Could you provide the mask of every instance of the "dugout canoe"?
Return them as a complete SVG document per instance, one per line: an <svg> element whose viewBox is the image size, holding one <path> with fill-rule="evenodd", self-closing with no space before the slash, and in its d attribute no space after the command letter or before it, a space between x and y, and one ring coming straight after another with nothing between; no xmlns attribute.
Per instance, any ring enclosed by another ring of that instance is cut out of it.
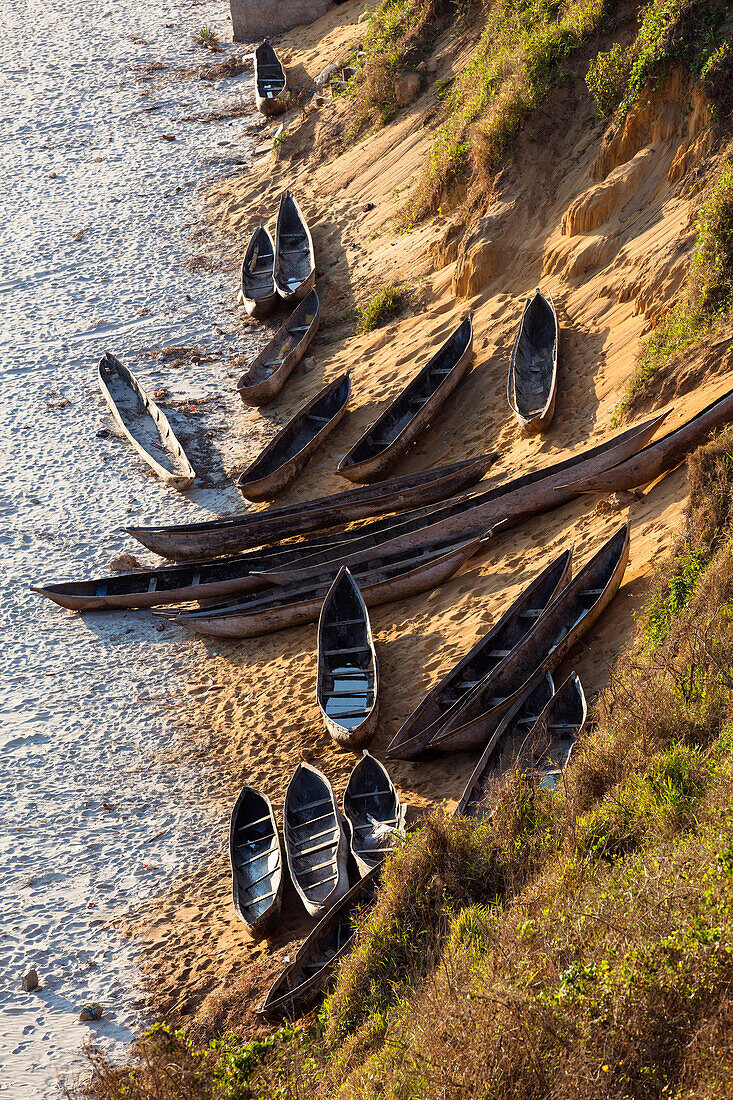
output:
<svg viewBox="0 0 733 1100"><path fill-rule="evenodd" d="M504 715L523 691L527 683L535 673L555 670L565 655L595 623L617 593L627 564L629 552L630 524L625 524L601 547L580 572L563 590L539 619L533 629L501 664L447 714L429 742L430 748L443 752L483 749Z"/></svg>
<svg viewBox="0 0 733 1100"><path fill-rule="evenodd" d="M287 107L287 81L284 67L277 53L269 40L265 39L255 50L254 61L255 100L258 111L267 117L283 113Z"/></svg>
<svg viewBox="0 0 733 1100"><path fill-rule="evenodd" d="M276 287L279 295L288 303L303 299L315 286L315 264L313 242L307 222L297 201L287 189L281 196L276 228L274 274Z"/></svg>
<svg viewBox="0 0 733 1100"><path fill-rule="evenodd" d="M308 913L312 915L322 915L348 891L348 845L333 789L325 775L309 763L299 763L286 791L283 813L286 856L292 881Z"/></svg>
<svg viewBox="0 0 733 1100"><path fill-rule="evenodd" d="M243 403L250 406L262 406L273 400L280 392L289 376L305 355L318 329L320 314L320 304L317 292L314 288L297 307L271 340L252 362L236 384Z"/></svg>
<svg viewBox="0 0 733 1100"><path fill-rule="evenodd" d="M138 454L157 475L170 486L180 491L189 489L195 477L195 472L189 461L166 416L144 389L135 375L110 352L106 352L98 364L98 379L102 394L120 428Z"/></svg>
<svg viewBox="0 0 733 1100"><path fill-rule="evenodd" d="M391 851L398 836L404 836L404 823L406 807L402 806L397 792L384 765L365 750L363 755L350 774L343 798L343 809L350 841L350 848L362 877L380 865Z"/></svg>
<svg viewBox="0 0 733 1100"><path fill-rule="evenodd" d="M329 910L304 941L292 962L287 965L271 986L262 1005L257 1010L258 1014L272 1020L296 1016L311 1007L327 987L337 966L352 948L360 919L375 903L381 870L381 864L359 881Z"/></svg>
<svg viewBox="0 0 733 1100"><path fill-rule="evenodd" d="M427 744L436 728L449 710L504 660L527 634L548 606L567 584L572 572L572 547L557 557L528 585L495 624L426 696L401 727L386 750L386 758L411 760L427 755Z"/></svg>
<svg viewBox="0 0 733 1100"><path fill-rule="evenodd" d="M378 662L367 608L358 586L348 567L342 566L323 602L318 623L317 703L329 734L341 747L356 748L367 742L372 735L378 718L379 696Z"/></svg>
<svg viewBox="0 0 733 1100"><path fill-rule="evenodd" d="M353 482L369 482L384 475L424 429L454 391L467 372L471 362L473 337L472 317L470 313L465 319L405 388L390 404L339 463L338 472Z"/></svg>
<svg viewBox="0 0 733 1100"><path fill-rule="evenodd" d="M390 512L402 512L431 505L465 491L480 481L499 456L498 451L414 474L403 475L373 486L365 486L310 501L193 524L149 527L128 527L124 530L150 550L164 557L181 561L204 558L259 546L282 539L339 527L346 523Z"/></svg>
<svg viewBox="0 0 733 1100"><path fill-rule="evenodd" d="M507 399L519 425L526 435L537 434L550 425L554 414L557 386L557 365L559 341L559 328L554 304L550 295L543 295L538 287L534 295L527 299L512 352L507 382Z"/></svg>
<svg viewBox="0 0 733 1100"><path fill-rule="evenodd" d="M305 406L300 409L238 478L237 485L244 496L253 501L272 500L295 480L318 448L341 421L346 411L351 385L349 371L326 384Z"/></svg>
<svg viewBox="0 0 733 1100"><path fill-rule="evenodd" d="M241 283L241 299L247 314L257 319L270 315L278 299L274 281L274 242L270 233L266 226L260 225L254 232L249 242L242 262L240 279Z"/></svg>
<svg viewBox="0 0 733 1100"><path fill-rule="evenodd" d="M518 764L526 774L535 778L543 789L554 789L562 777L587 720L587 703L582 684L576 673L572 672L560 686L543 711L527 739L526 749Z"/></svg>
<svg viewBox="0 0 733 1100"><path fill-rule="evenodd" d="M282 851L273 809L269 798L245 783L236 801L231 814L229 844L233 904L235 912L254 938L261 938L269 934L280 920L283 886Z"/></svg>

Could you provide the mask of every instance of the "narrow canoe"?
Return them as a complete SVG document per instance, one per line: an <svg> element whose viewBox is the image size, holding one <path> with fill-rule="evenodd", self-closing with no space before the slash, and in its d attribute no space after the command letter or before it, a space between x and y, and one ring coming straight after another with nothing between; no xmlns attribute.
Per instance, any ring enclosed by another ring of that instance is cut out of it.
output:
<svg viewBox="0 0 733 1100"><path fill-rule="evenodd" d="M244 403L250 406L261 406L271 401L278 395L289 376L305 355L318 329L320 314L320 301L314 288L298 306L272 339L253 361L240 378L237 385L238 391Z"/></svg>
<svg viewBox="0 0 733 1100"><path fill-rule="evenodd" d="M257 1010L258 1014L270 1019L296 1016L311 1007L326 988L337 966L352 948L359 921L376 901L381 865L359 881L329 910L308 936L293 959L278 976L268 992L263 1003Z"/></svg>
<svg viewBox="0 0 733 1100"><path fill-rule="evenodd" d="M543 612L569 581L572 565L572 549L568 549L554 560L529 584L494 625L455 666L426 696L401 727L388 747L386 754L387 759L415 759L426 755L428 743L436 727L450 708L496 668L508 656L535 624Z"/></svg>
<svg viewBox="0 0 733 1100"><path fill-rule="evenodd" d="M361 747L372 735L378 718L379 692L378 664L368 612L357 583L347 567L342 566L323 602L319 618L318 638L317 701L328 732L340 746L352 748Z"/></svg>
<svg viewBox="0 0 733 1100"><path fill-rule="evenodd" d="M430 741L430 747L443 752L483 749L502 718L524 689L525 684L538 671L554 671L565 655L595 623L616 594L628 562L630 525L625 524L610 538L567 586L538 620L534 628L499 666L448 713Z"/></svg>
<svg viewBox="0 0 733 1100"><path fill-rule="evenodd" d="M286 301L302 300L315 286L315 262L312 238L307 222L297 201L289 191L285 191L281 197L277 221L275 244L275 285L280 296Z"/></svg>
<svg viewBox="0 0 733 1100"><path fill-rule="evenodd" d="M250 599L168 617L178 624L200 633L232 638L253 637L316 621L324 598L332 583L331 575L327 573L264 595L255 593ZM442 543L432 549L421 547L393 555L374 570L358 566L354 571L364 602L370 607L409 597L437 587L453 576L469 558L480 550L490 537L490 532L466 541Z"/></svg>
<svg viewBox="0 0 733 1100"><path fill-rule="evenodd" d="M189 489L195 477L195 473L166 416L145 391L134 374L108 351L99 362L98 375L100 388L116 422L139 455L164 482L180 491Z"/></svg>
<svg viewBox="0 0 733 1100"><path fill-rule="evenodd" d="M473 337L472 318L470 313L437 352L362 436L338 465L338 472L353 482L369 482L382 476L408 448L424 429L454 391L467 372L471 362Z"/></svg>
<svg viewBox="0 0 733 1100"><path fill-rule="evenodd" d="M258 501L273 499L294 481L319 447L340 422L346 411L350 390L350 376L347 372L326 385L302 408L291 419L240 476L237 483L238 487L249 500Z"/></svg>
<svg viewBox="0 0 733 1100"><path fill-rule="evenodd" d="M271 116L283 113L287 107L286 89L287 85L284 67L277 53L267 38L255 49L254 64L255 95L257 108L264 116Z"/></svg>
<svg viewBox="0 0 733 1100"><path fill-rule="evenodd" d="M261 938L272 931L280 919L283 887L282 852L272 805L266 796L245 784L234 805L231 816L229 844L233 905L236 913L254 937Z"/></svg>
<svg viewBox="0 0 733 1100"><path fill-rule="evenodd" d="M300 762L287 788L284 806L284 835L288 866L293 883L307 911L312 915L321 915L348 891L347 843L333 788L323 773L308 763Z"/></svg>
<svg viewBox="0 0 733 1100"><path fill-rule="evenodd" d="M267 227L261 224L254 232L247 247L241 266L241 297L247 313L254 318L263 318L271 313L278 299L274 281L274 243Z"/></svg>
<svg viewBox="0 0 733 1100"><path fill-rule="evenodd" d="M538 288L533 296L526 301L520 325L512 352L507 384L507 396L509 404L522 430L528 435L540 433L551 423L554 414L557 386L557 365L559 341L559 328L554 304L550 295L543 295Z"/></svg>
<svg viewBox="0 0 733 1100"><path fill-rule="evenodd" d="M485 455L414 474L404 475L373 486L365 486L317 499L227 518L222 518L194 524L151 527L129 527L124 529L148 549L165 557L182 561L229 553L274 542L280 539L338 527L346 523L389 512L401 512L426 506L449 498L468 489L480 481L499 456L496 451Z"/></svg>
<svg viewBox="0 0 733 1100"><path fill-rule="evenodd" d="M587 718L587 704L585 694L579 677L573 672L563 682L538 719L527 740L526 753L522 757L519 765L526 774L537 779L540 786L545 789L554 789L562 777L577 740L584 729Z"/></svg>
<svg viewBox="0 0 733 1100"><path fill-rule="evenodd" d="M379 866L393 849L396 838L404 835L404 823L406 807L402 806L397 792L384 765L365 750L363 756L351 772L344 795L343 806L350 838L351 850L362 877Z"/></svg>

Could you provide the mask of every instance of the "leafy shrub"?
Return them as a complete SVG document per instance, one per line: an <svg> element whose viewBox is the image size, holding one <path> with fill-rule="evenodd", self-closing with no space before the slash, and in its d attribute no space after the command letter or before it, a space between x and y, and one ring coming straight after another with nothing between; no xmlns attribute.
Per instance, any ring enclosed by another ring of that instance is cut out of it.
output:
<svg viewBox="0 0 733 1100"><path fill-rule="evenodd" d="M410 289L396 281L378 290L360 311L357 333L368 333L396 318L413 301Z"/></svg>

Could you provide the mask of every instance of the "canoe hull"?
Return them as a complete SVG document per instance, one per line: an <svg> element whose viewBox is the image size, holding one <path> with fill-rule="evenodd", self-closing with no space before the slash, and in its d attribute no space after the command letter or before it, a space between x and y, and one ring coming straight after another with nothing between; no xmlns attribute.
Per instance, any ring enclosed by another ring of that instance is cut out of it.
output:
<svg viewBox="0 0 733 1100"><path fill-rule="evenodd" d="M283 359L280 366L268 377L260 381L249 382L250 377L255 380L262 364L266 362L281 348L291 326L299 324L307 309L305 299L252 363L249 368L240 378L237 387L242 400L247 406L258 407L268 404L279 394L288 378L304 357L318 330L320 315L320 301L314 291L314 300L315 316L308 329Z"/></svg>
<svg viewBox="0 0 733 1100"><path fill-rule="evenodd" d="M331 784L323 773L311 765L301 761L286 790L283 813L286 857L291 880L307 912L313 916L321 916L335 904L349 889L347 865L348 861L348 847L342 819ZM293 850L293 844L290 833L290 822L293 814L299 808L294 805L294 793L304 773L309 773L316 778L324 792L328 791L328 796L335 823L334 830L337 834L336 843L332 846L334 850L335 881L332 890L321 900L317 900L302 879L307 871Z"/></svg>
<svg viewBox="0 0 733 1100"><path fill-rule="evenodd" d="M529 436L541 433L550 425L554 416L557 391L557 368L559 348L559 327L553 299L549 294L543 296L538 289L533 298L527 299L519 329L513 346L507 383L507 399L519 426L525 435ZM548 395L543 408L530 415L525 415L520 407L516 392L517 362L522 334L525 327L528 312L538 296L549 306L554 324L554 333L550 379Z"/></svg>
<svg viewBox="0 0 733 1100"><path fill-rule="evenodd" d="M266 909L258 917L253 917L242 896L243 880L235 858L236 840L235 835L238 822L240 807L252 789L246 783L234 805L230 820L229 853L230 867L232 879L232 901L235 912L254 939L262 939L269 935L280 923L284 880L282 873L282 850L272 805L268 797L258 792L251 791L263 804L269 814L272 833L279 854L278 865L273 871L272 877L275 887L272 899Z"/></svg>

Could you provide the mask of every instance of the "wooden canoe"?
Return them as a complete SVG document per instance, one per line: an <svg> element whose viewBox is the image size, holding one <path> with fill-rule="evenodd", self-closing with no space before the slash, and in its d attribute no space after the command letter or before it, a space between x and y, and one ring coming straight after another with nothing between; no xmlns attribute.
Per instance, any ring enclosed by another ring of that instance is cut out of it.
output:
<svg viewBox="0 0 733 1100"><path fill-rule="evenodd" d="M584 729L587 718L587 704L585 694L579 677L573 671L560 686L541 714L527 739L526 750L520 759L519 765L526 774L536 779L543 789L554 789L562 777L577 740Z"/></svg>
<svg viewBox="0 0 733 1100"><path fill-rule="evenodd" d="M580 480L576 479L561 488L577 492L610 493L629 489L649 484L664 474L677 468L693 450L707 441L712 432L733 419L733 388L707 406L681 426L661 438L650 443L632 457L591 478Z"/></svg>
<svg viewBox="0 0 733 1100"><path fill-rule="evenodd" d="M378 662L367 608L357 584L346 566L339 571L322 605L318 625L317 701L328 732L340 746L352 748L360 747L371 738L378 718L379 696Z"/></svg>
<svg viewBox="0 0 733 1100"><path fill-rule="evenodd" d="M442 346L356 443L338 465L338 472L353 482L369 482L382 476L410 446L452 394L467 372L471 362L473 337L472 318L470 313Z"/></svg>
<svg viewBox="0 0 733 1100"><path fill-rule="evenodd" d="M124 529L149 549L167 558L183 561L210 557L271 543L280 539L338 527L350 522L389 512L402 512L444 500L464 491L479 482L499 456L496 451L485 455L414 474L399 476L374 486L368 485L333 495L253 513L192 524L150 527L129 527Z"/></svg>
<svg viewBox="0 0 733 1100"><path fill-rule="evenodd" d="M345 413L350 392L350 373L346 372L326 385L304 406L299 410L240 476L237 482L238 487L249 500L258 501L273 499L294 481L319 447L340 422Z"/></svg>
<svg viewBox="0 0 733 1100"><path fill-rule="evenodd" d="M526 301L520 325L512 351L507 383L507 396L509 404L522 430L528 435L540 433L551 423L554 414L557 386L557 367L559 340L559 328L554 304L550 295L543 295L538 288L533 296Z"/></svg>
<svg viewBox="0 0 733 1100"><path fill-rule="evenodd" d="M285 69L277 53L267 38L255 49L254 64L255 98L258 111L267 117L283 113L287 107L287 86Z"/></svg>
<svg viewBox="0 0 733 1100"><path fill-rule="evenodd" d="M302 300L315 286L315 262L312 238L307 222L297 201L287 189L281 196L276 228L274 273L277 292L286 301Z"/></svg>
<svg viewBox="0 0 733 1100"><path fill-rule="evenodd" d="M529 679L538 671L554 671L566 654L595 623L616 594L628 562L630 525L625 524L608 540L560 594L538 620L535 626L509 656L471 692L448 712L431 738L430 747L442 752L483 749L504 715L520 695Z"/></svg>
<svg viewBox="0 0 733 1100"><path fill-rule="evenodd" d="M300 582L263 595L255 593L249 599L167 617L190 630L221 637L238 638L257 636L316 621L323 601L332 583L331 574L327 572L306 582ZM439 586L455 574L462 565L486 543L491 536L490 532L469 540L442 542L434 548L415 547L411 550L391 555L389 561L382 561L378 568L356 567L354 573L367 608L416 595Z"/></svg>
<svg viewBox="0 0 733 1100"><path fill-rule="evenodd" d="M261 406L271 401L278 395L289 376L305 355L318 329L320 314L320 304L317 292L313 289L298 306L265 347L252 362L237 383L238 392L244 403L250 406Z"/></svg>
<svg viewBox="0 0 733 1100"><path fill-rule="evenodd" d="M288 866L293 883L307 911L312 915L321 915L348 891L347 842L333 789L324 774L308 763L300 762L287 788L284 805L284 835Z"/></svg>
<svg viewBox="0 0 733 1100"><path fill-rule="evenodd" d="M195 473L166 416L150 397L132 372L107 351L98 364L98 376L100 388L116 422L139 455L162 480L179 491L189 489L195 477Z"/></svg>
<svg viewBox="0 0 733 1100"><path fill-rule="evenodd" d="M572 549L568 549L554 560L529 584L496 623L426 696L401 727L386 750L387 759L417 759L427 754L427 744L435 728L450 708L496 668L527 634L547 607L569 581L572 565Z"/></svg>
<svg viewBox="0 0 733 1100"><path fill-rule="evenodd" d="M248 314L255 318L261 318L270 314L278 300L278 296L274 282L274 243L270 233L266 226L260 225L254 232L246 249L241 268L241 299Z"/></svg>
<svg viewBox="0 0 733 1100"><path fill-rule="evenodd" d="M404 835L404 823L406 807L402 806L397 792L384 765L365 750L363 755L350 774L343 800L343 808L350 838L351 850L362 877L379 866L393 849L396 838Z"/></svg>
<svg viewBox="0 0 733 1100"><path fill-rule="evenodd" d="M381 865L359 881L325 914L300 947L295 957L278 976L268 992L262 1005L257 1010L258 1014L272 1020L300 1015L314 1004L327 987L338 965L352 948L359 921L376 901Z"/></svg>
<svg viewBox="0 0 733 1100"><path fill-rule="evenodd" d="M555 689L553 679L549 672L540 672L533 676L497 727L470 777L453 816L459 815L481 819L489 812L489 801L506 773L516 767L530 729L534 726L545 707L553 698Z"/></svg>
<svg viewBox="0 0 733 1100"><path fill-rule="evenodd" d="M280 919L283 885L281 844L271 803L266 796L245 784L236 801L231 814L229 844L233 905L236 913L254 937L261 938L272 931Z"/></svg>

